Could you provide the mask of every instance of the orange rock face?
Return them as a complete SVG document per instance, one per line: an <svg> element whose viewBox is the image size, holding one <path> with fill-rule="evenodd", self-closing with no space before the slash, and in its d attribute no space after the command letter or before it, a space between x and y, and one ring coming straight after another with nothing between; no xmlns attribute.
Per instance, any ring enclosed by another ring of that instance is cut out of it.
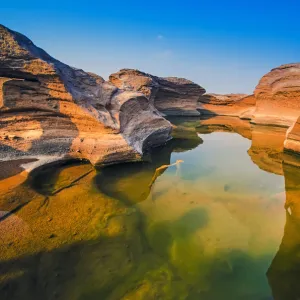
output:
<svg viewBox="0 0 300 300"><path fill-rule="evenodd" d="M253 113L255 109L255 98L253 95L239 94L229 94L225 95L213 94L205 94L200 98L199 103L199 109L202 115L208 115L232 116L239 117L243 119L251 119Z"/></svg>
<svg viewBox="0 0 300 300"><path fill-rule="evenodd" d="M149 148L163 143L170 138L171 127L170 123L160 116L155 108L142 93L127 91L121 91L113 85L104 81L100 76L73 68L55 59L36 46L26 37L3 26L0 27L0 159L12 159L17 157L52 156L86 159L95 165L137 160L141 159L142 153Z"/></svg>
<svg viewBox="0 0 300 300"><path fill-rule="evenodd" d="M287 127L291 126L296 121L300 114L300 64L287 64L274 69L262 78L255 90L256 104L256 110L252 121L257 124L271 125L275 125Z"/></svg>
<svg viewBox="0 0 300 300"><path fill-rule="evenodd" d="M205 89L191 81L182 78L172 77L168 77L164 78L151 75L137 70L127 69L123 69L116 73L110 75L109 81L117 87L124 90L142 92L160 112L166 115L173 116L179 115L180 116L196 116L201 115L197 109L198 107L198 101L201 95L205 94Z"/></svg>
<svg viewBox="0 0 300 300"><path fill-rule="evenodd" d="M300 116L295 123L291 126L287 132L287 136L284 145L285 150L293 153L300 153Z"/></svg>

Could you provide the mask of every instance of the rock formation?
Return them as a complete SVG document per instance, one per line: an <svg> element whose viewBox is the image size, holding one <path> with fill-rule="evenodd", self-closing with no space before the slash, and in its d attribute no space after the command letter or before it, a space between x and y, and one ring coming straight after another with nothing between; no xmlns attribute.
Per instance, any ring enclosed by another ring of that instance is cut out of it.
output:
<svg viewBox="0 0 300 300"><path fill-rule="evenodd" d="M170 138L171 124L161 116L197 116L204 115L210 118L214 116L232 116L248 120L255 124L289 127L284 145L286 152L293 153L300 152L300 79L300 64L290 64L274 69L262 78L253 95L237 94L220 95L214 94L205 94L205 89L189 80L173 77L162 78L131 69L124 69L111 75L108 82L98 75L73 68L55 59L36 46L26 37L3 26L0 26L0 160L42 158L48 161L58 158L66 158L85 159L96 165L108 164L142 159L143 153L150 148L164 143Z"/></svg>
<svg viewBox="0 0 300 300"><path fill-rule="evenodd" d="M191 81L182 78L172 77L168 77L164 78L151 75L137 70L127 69L123 69L118 72L110 75L109 81L117 87L124 90L142 92L154 105L159 111L166 115L171 116L177 115L182 116L199 116L200 114L198 110L198 99L205 93L205 89Z"/></svg>
<svg viewBox="0 0 300 300"><path fill-rule="evenodd" d="M293 165L300 166L300 162L294 154L300 154L300 116L295 123L289 128L286 135L286 139L284 143L284 149L286 153L285 158L286 163L292 164Z"/></svg>
<svg viewBox="0 0 300 300"><path fill-rule="evenodd" d="M239 94L229 94L225 95L215 94L205 94L200 98L199 103L199 109L202 115L211 115L232 116L239 117L242 119L251 119L253 113L255 109L255 98L253 95Z"/></svg>
<svg viewBox="0 0 300 300"><path fill-rule="evenodd" d="M170 138L171 124L163 118L143 94L133 91L121 91L113 85L104 81L100 76L73 68L55 59L36 46L26 37L3 26L0 27L0 159L10 159L18 157L45 156L50 156L85 159L96 165L138 160L148 148L165 143Z"/></svg>
<svg viewBox="0 0 300 300"><path fill-rule="evenodd" d="M256 108L252 122L265 125L274 125L288 127L292 125L296 121L300 114L300 64L287 64L274 69L263 77L260 81L254 92L256 100Z"/></svg>
<svg viewBox="0 0 300 300"><path fill-rule="evenodd" d="M295 123L291 126L287 132L287 138L284 145L286 150L289 150L295 152L300 153L300 116Z"/></svg>

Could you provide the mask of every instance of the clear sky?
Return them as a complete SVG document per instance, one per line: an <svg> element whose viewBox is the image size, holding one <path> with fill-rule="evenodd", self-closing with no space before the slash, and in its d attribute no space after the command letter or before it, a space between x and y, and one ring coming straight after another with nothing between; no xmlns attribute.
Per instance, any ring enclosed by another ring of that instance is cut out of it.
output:
<svg viewBox="0 0 300 300"><path fill-rule="evenodd" d="M152 0L148 1L138 0L119 0L53 1L20 0L4 1L0 2L0 23L27 36L54 57L73 66L99 74L105 78L122 68L136 68L155 75L184 77L194 81L206 88L208 92L225 93L238 92L251 93L261 77L271 69L282 64L300 61L300 0L235 0L201 0L197 1L185 0Z"/></svg>

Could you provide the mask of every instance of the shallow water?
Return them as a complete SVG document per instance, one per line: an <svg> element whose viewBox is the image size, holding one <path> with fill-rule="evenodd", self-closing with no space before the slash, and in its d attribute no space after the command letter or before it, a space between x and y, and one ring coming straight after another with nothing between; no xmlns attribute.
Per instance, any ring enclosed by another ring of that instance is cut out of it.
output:
<svg viewBox="0 0 300 300"><path fill-rule="evenodd" d="M157 148L151 155L151 162L118 165L95 171L90 165L77 163L34 170L28 179L21 174L0 181L0 240L0 286L3 299L271 299L297 299L300 295L297 283L300 279L300 210L297 205L300 193L300 169L283 164L281 147L275 142L286 133L267 128L253 128L247 123L236 124L230 117L220 125L220 121L174 120L175 124L188 131L161 148ZM162 171L157 173L156 169L164 165ZM284 208L285 202L289 208L288 214Z"/></svg>

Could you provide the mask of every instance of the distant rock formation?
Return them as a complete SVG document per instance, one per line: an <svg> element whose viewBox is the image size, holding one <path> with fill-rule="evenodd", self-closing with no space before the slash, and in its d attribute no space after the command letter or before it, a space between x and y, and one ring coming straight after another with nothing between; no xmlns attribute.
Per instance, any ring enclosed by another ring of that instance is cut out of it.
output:
<svg viewBox="0 0 300 300"><path fill-rule="evenodd" d="M217 94L205 94L200 98L199 103L199 109L202 115L209 115L232 116L239 117L242 119L251 119L255 108L255 103L256 101L254 95L238 94L227 94L223 95Z"/></svg>
<svg viewBox="0 0 300 300"><path fill-rule="evenodd" d="M274 125L286 127L289 127L296 121L300 114L300 64L287 64L274 69L263 77L260 81L254 92L256 100L256 108L252 122L257 124L268 125Z"/></svg>
<svg viewBox="0 0 300 300"><path fill-rule="evenodd" d="M137 70L129 69L123 69L118 72L110 75L109 81L117 87L124 90L142 92L159 111L168 116L199 116L200 114L198 110L198 99L205 93L205 89L189 80L175 77L166 77L164 78L151 75Z"/></svg>
<svg viewBox="0 0 300 300"><path fill-rule="evenodd" d="M143 153L151 147L165 143L170 138L171 124L163 118L143 94L133 91L121 91L110 83L104 81L102 77L73 68L55 59L36 46L25 36L0 25L0 159L12 159L17 157L46 156L86 159L95 165L108 164L127 161L140 160Z"/></svg>

